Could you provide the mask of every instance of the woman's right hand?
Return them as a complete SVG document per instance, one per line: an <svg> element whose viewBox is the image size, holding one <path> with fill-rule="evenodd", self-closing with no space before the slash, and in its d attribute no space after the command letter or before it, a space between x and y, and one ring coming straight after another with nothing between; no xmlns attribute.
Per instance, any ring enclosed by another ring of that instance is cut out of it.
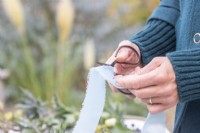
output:
<svg viewBox="0 0 200 133"><path fill-rule="evenodd" d="M135 73L138 69L140 69L142 65L141 62L140 56L140 51L137 45L127 40L120 42L119 46L118 47L112 55L107 61L106 64L111 64L115 61L116 62L121 62L132 63L137 61L135 60L139 60L139 63L137 65L125 64L115 63L114 67L114 71L116 75L127 75ZM110 86L111 88L114 92L118 92L118 90L114 87L111 84ZM136 51L139 55L138 55L131 49L127 47L123 47L123 46L127 46L131 47L136 50ZM122 47L119 51L118 50L121 46ZM116 52L118 51L118 54L116 56Z"/></svg>

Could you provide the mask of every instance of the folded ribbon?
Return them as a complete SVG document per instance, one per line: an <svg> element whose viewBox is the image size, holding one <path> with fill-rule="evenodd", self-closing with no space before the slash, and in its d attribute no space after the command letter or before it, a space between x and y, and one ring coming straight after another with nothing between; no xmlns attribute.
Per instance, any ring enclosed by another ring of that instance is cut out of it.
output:
<svg viewBox="0 0 200 133"><path fill-rule="evenodd" d="M80 115L79 119L76 124L75 129L74 127L73 133L94 133L99 120L104 108L106 91L105 80L109 83L115 86L114 74L114 70L113 67L109 66L101 66L99 67L91 68L88 77L88 83L87 87L86 96L84 100L82 109ZM154 115L148 114L147 120L146 120L143 128L142 133L166 133L165 114L162 111L161 113Z"/></svg>

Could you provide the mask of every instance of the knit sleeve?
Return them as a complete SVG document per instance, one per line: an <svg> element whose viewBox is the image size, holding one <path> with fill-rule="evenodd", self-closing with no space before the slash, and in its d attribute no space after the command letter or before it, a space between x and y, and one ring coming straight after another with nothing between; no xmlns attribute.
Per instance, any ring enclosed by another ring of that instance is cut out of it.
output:
<svg viewBox="0 0 200 133"><path fill-rule="evenodd" d="M177 84L178 86L178 90L180 102L186 102L198 99L200 99L200 49L195 49L191 50L188 50L172 52L167 54L167 56L170 60L173 66L175 72Z"/></svg>
<svg viewBox="0 0 200 133"><path fill-rule="evenodd" d="M156 20L156 19L148 22L147 26L140 32L135 35L129 39L130 41L138 46L141 52L142 62L145 65L149 63L154 57L159 56L164 56L167 52L176 50L175 49L176 41L175 28L170 24L161 20Z"/></svg>
<svg viewBox="0 0 200 133"><path fill-rule="evenodd" d="M175 27L177 20L179 16L179 2L176 0L161 0L160 5L154 11L149 19L147 24L145 28L141 31L129 39L131 42L137 44L141 52L142 61L144 65L148 64L154 57L159 56L165 55L168 52L175 50L176 40Z"/></svg>

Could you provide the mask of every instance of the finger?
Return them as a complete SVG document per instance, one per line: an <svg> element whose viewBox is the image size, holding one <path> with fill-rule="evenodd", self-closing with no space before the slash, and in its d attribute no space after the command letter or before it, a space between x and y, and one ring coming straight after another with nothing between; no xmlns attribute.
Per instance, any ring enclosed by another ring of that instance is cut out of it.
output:
<svg viewBox="0 0 200 133"><path fill-rule="evenodd" d="M127 95L123 93L120 91L118 90L120 89L118 89L111 84L108 84L112 91L116 93L120 93L119 92L125 95L131 99L134 99L135 97L135 95L131 94L133 95Z"/></svg>
<svg viewBox="0 0 200 133"><path fill-rule="evenodd" d="M116 63L114 67L114 71L116 75L125 75L126 73L124 69L122 68L121 64Z"/></svg>
<svg viewBox="0 0 200 133"><path fill-rule="evenodd" d="M142 102L148 104L165 104L166 101L166 97L150 97L152 98L147 98L141 99Z"/></svg>
<svg viewBox="0 0 200 133"><path fill-rule="evenodd" d="M147 104L157 104L170 105L174 105L178 103L178 100L176 96L175 98L172 94L172 96L158 97L153 97L142 99L140 100L143 102Z"/></svg>
<svg viewBox="0 0 200 133"><path fill-rule="evenodd" d="M113 52L113 53L111 57L106 61L106 64L110 64L117 60L118 61L118 60L124 62L125 62L128 57L129 54L128 54L130 51L130 49L126 48L125 47L120 49L120 51L118 51L119 47ZM116 58L118 55L118 57L116 60ZM115 55L117 54L117 56Z"/></svg>
<svg viewBox="0 0 200 133"><path fill-rule="evenodd" d="M134 95L127 95L128 98L133 100L134 99L137 97Z"/></svg>
<svg viewBox="0 0 200 133"><path fill-rule="evenodd" d="M117 62L121 62L134 63L136 59L137 60L138 60L138 56L136 54L132 49L126 47L122 47L124 48L121 48L118 52L116 56L116 60ZM125 65L124 63L124 67L129 67L132 65Z"/></svg>
<svg viewBox="0 0 200 133"><path fill-rule="evenodd" d="M118 54L117 53L116 62L128 62L126 63L136 62L133 60L136 60L136 56L134 52L129 48L123 47L125 48L121 48ZM126 75L133 71L137 65L125 64L116 63L114 67L115 68L114 70L116 74Z"/></svg>
<svg viewBox="0 0 200 133"><path fill-rule="evenodd" d="M169 105L159 104L147 104L147 107L150 113L152 114L156 114L166 110L167 109L173 106Z"/></svg>
<svg viewBox="0 0 200 133"><path fill-rule="evenodd" d="M143 98L143 99L151 97L158 97L162 96L163 97L171 95L172 92L173 94L173 90L167 86L163 85L156 85L152 86L149 86L144 88L138 89L128 89L133 93L139 98Z"/></svg>
<svg viewBox="0 0 200 133"><path fill-rule="evenodd" d="M118 75L127 75L134 71L135 69L135 67L131 65L132 66L128 65L131 67L124 67L124 65L117 63L116 63L114 68L114 72Z"/></svg>
<svg viewBox="0 0 200 133"><path fill-rule="evenodd" d="M143 99L148 99L150 97L156 97L161 95L160 92L160 86L150 86L145 88L139 89L129 89L129 91L135 95L137 97Z"/></svg>
<svg viewBox="0 0 200 133"><path fill-rule="evenodd" d="M112 91L116 93L120 92L118 90L118 89L113 86L114 85L108 84Z"/></svg>
<svg viewBox="0 0 200 133"><path fill-rule="evenodd" d="M155 58L148 64L141 69L140 70L138 73L138 74L142 75L140 74L145 74L149 72L154 70L160 66L162 62L162 57L157 57Z"/></svg>
<svg viewBox="0 0 200 133"><path fill-rule="evenodd" d="M129 48L124 47L122 48L118 51L118 53L116 57L116 61L121 62L128 62L129 60L130 54L131 56L132 50Z"/></svg>
<svg viewBox="0 0 200 133"><path fill-rule="evenodd" d="M119 78L114 79L116 80L116 84L119 86L121 86L125 88L131 88L135 89L144 88L150 86L152 86L158 84L158 80L156 76L157 75L157 71L153 72L155 71L153 71L146 74L140 75L137 74L133 75L129 75L123 76Z"/></svg>
<svg viewBox="0 0 200 133"><path fill-rule="evenodd" d="M134 70L129 73L129 75L134 75L135 74L140 75L138 73L140 72L141 66L136 66Z"/></svg>
<svg viewBox="0 0 200 133"><path fill-rule="evenodd" d="M120 41L119 47L125 46L129 46L136 50L138 53L140 58L140 51L139 47L135 44L129 41L130 40L125 40L121 42Z"/></svg>

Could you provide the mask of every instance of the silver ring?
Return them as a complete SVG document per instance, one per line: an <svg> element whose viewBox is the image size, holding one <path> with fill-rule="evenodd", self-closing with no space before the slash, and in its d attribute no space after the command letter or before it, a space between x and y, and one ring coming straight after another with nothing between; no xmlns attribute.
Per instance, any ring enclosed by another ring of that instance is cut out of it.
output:
<svg viewBox="0 0 200 133"><path fill-rule="evenodd" d="M152 105L153 104L151 96L149 99L149 103Z"/></svg>

